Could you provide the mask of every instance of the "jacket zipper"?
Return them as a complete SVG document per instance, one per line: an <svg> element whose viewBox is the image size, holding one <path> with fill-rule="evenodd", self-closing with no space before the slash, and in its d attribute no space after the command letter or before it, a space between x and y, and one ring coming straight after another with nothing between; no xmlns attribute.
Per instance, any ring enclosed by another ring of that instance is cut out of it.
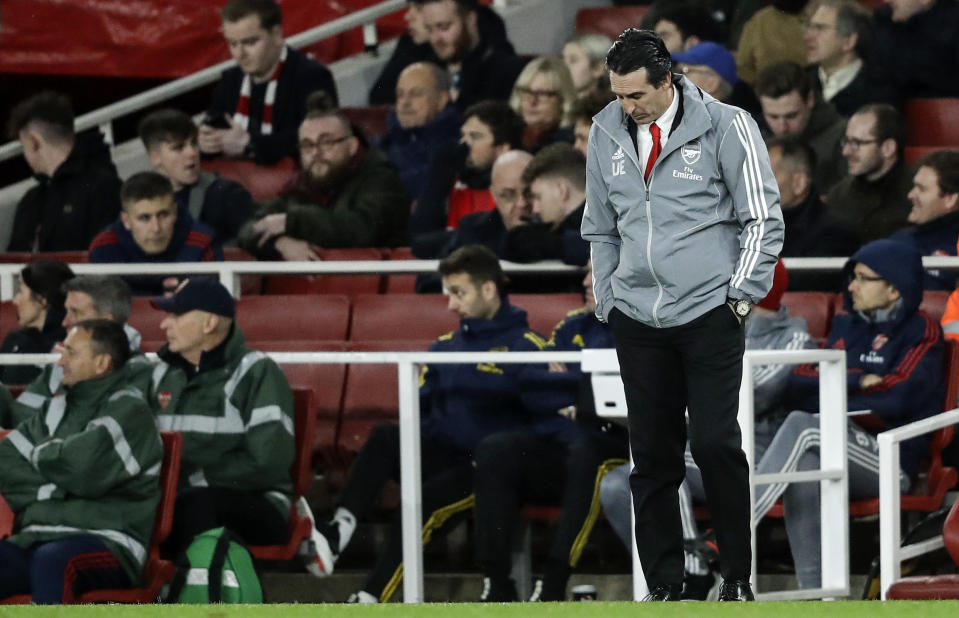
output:
<svg viewBox="0 0 959 618"><path fill-rule="evenodd" d="M652 248L653 228L651 210L650 191L652 180L652 172L651 170L649 182L644 184L646 185L645 203L645 207L648 225L646 256L650 271L656 283L658 290L657 298L652 308L652 318L657 328L662 327L658 317L658 309L663 296L664 290L661 282L653 266L651 250Z"/></svg>

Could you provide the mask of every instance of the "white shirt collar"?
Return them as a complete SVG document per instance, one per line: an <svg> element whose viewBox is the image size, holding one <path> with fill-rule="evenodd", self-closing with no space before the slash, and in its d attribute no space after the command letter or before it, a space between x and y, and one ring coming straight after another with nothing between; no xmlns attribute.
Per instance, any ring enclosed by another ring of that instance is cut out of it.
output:
<svg viewBox="0 0 959 618"><path fill-rule="evenodd" d="M857 58L849 64L835 71L831 76L827 75L821 66L818 69L818 74L822 87L823 100L829 101L839 92L846 87L853 81L860 70L863 64L862 60Z"/></svg>

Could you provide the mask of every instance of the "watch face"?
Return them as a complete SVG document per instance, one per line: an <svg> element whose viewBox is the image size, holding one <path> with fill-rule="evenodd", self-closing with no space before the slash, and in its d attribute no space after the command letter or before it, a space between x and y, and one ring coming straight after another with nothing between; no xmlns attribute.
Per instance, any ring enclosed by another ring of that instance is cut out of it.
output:
<svg viewBox="0 0 959 618"><path fill-rule="evenodd" d="M744 317L749 314L750 308L749 303L743 300L739 300L735 306L736 312L740 317Z"/></svg>

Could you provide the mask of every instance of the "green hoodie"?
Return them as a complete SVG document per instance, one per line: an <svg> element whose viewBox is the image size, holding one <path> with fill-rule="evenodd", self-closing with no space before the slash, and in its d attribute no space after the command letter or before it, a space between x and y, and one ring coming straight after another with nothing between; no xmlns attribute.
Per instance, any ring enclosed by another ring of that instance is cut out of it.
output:
<svg viewBox="0 0 959 618"><path fill-rule="evenodd" d="M157 353L162 360L154 370L149 401L154 408L158 428L162 431L179 431L184 439L179 489L180 494L196 488L212 486L265 492L285 516L289 513L292 486L290 471L295 455L292 392L285 376L277 365L263 353L249 349L239 328L234 324L230 334L219 346L203 354L197 368L165 346Z"/></svg>
<svg viewBox="0 0 959 618"><path fill-rule="evenodd" d="M101 539L115 555L132 582L139 582L147 555L161 490L158 481L164 450L142 391L128 384L127 367L113 373L62 388L33 415L19 425L0 444L0 491L16 515L15 533L9 540L21 547L80 534L87 534Z"/></svg>

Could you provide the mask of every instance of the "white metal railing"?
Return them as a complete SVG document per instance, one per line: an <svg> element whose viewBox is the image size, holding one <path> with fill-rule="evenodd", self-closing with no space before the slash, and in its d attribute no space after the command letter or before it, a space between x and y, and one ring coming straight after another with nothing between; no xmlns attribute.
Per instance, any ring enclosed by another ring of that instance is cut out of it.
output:
<svg viewBox="0 0 959 618"><path fill-rule="evenodd" d="M240 294L239 276L243 274L311 274L315 275L378 274L413 274L437 272L439 260L353 260L349 261L297 261L293 262L273 261L248 261L115 264L69 264L74 274L150 275L193 274L216 275L233 296L239 298ZM570 266L555 260L547 260L532 264L521 264L505 261L501 262L504 271L508 273L534 273L549 276L565 275L582 272L582 267ZM0 264L0 301L12 299L15 292L17 277L24 264Z"/></svg>
<svg viewBox="0 0 959 618"><path fill-rule="evenodd" d="M881 599L885 600L890 586L901 578L901 561L909 559L933 551L944 546L941 534L932 538L905 546L901 546L900 442L959 423L959 408L948 411L883 432L878 435L880 476L879 483L880 497L880 565Z"/></svg>
<svg viewBox="0 0 959 618"><path fill-rule="evenodd" d="M412 274L436 272L439 260L356 260L352 261L310 261L294 262L272 261L248 261L108 264L70 264L71 269L78 274L157 275L184 274L216 274L234 297L239 297L240 291L239 278L240 274L339 274ZM581 268L564 264L556 260L545 260L536 263L524 264L502 261L503 269L508 273L533 273L553 276L579 272ZM827 271L840 269L848 258L784 258L784 263L790 271ZM25 264L0 264L0 301L13 299L16 277ZM946 257L923 257L923 264L928 269L959 270L959 257L950 256Z"/></svg>
<svg viewBox="0 0 959 618"><path fill-rule="evenodd" d="M216 274L235 298L240 295L239 274L339 274L412 274L436 272L439 260L352 260L348 261L307 261L295 262L273 261L247 261L108 264L70 264L71 269L78 274L157 275L186 274ZM508 273L534 273L553 276L579 272L581 268L564 264L556 260L545 260L536 263L524 264L502 261L503 269ZM840 269L849 258L783 258L784 263L790 271L830 271ZM0 301L9 300L14 296L16 277L25 264L0 264ZM959 256L923 257L924 267L928 269L959 270Z"/></svg>
<svg viewBox="0 0 959 618"><path fill-rule="evenodd" d="M75 119L75 130L79 132L97 126L109 139L113 133L112 124L114 120L149 107L218 80L223 70L235 65L234 60L228 60L181 78L169 82L80 116ZM407 5L407 0L386 0L373 6L368 7L287 38L287 43L296 48L304 47L357 27L363 27L364 41L369 45L376 45L375 19L403 10ZM13 141L0 146L0 162L14 157L22 153L19 142Z"/></svg>
<svg viewBox="0 0 959 618"><path fill-rule="evenodd" d="M749 462L751 504L755 501L754 490L757 483L790 481L794 482L819 480L821 484L821 521L839 523L821 526L821 560L823 588L761 593L757 590L757 599L768 600L844 597L849 595L848 495L846 448L846 419L845 352L841 350L747 350L744 356L743 376L739 399L739 421L743 438L743 449ZM754 456L754 409L752 367L758 365L820 363L820 421L821 447L820 470L775 474L756 475ZM625 400L615 350L584 350L582 368L591 374L598 415L625 416ZM633 543L633 599L640 600L647 591L636 549ZM757 587L755 521L751 523L752 565L752 583Z"/></svg>

